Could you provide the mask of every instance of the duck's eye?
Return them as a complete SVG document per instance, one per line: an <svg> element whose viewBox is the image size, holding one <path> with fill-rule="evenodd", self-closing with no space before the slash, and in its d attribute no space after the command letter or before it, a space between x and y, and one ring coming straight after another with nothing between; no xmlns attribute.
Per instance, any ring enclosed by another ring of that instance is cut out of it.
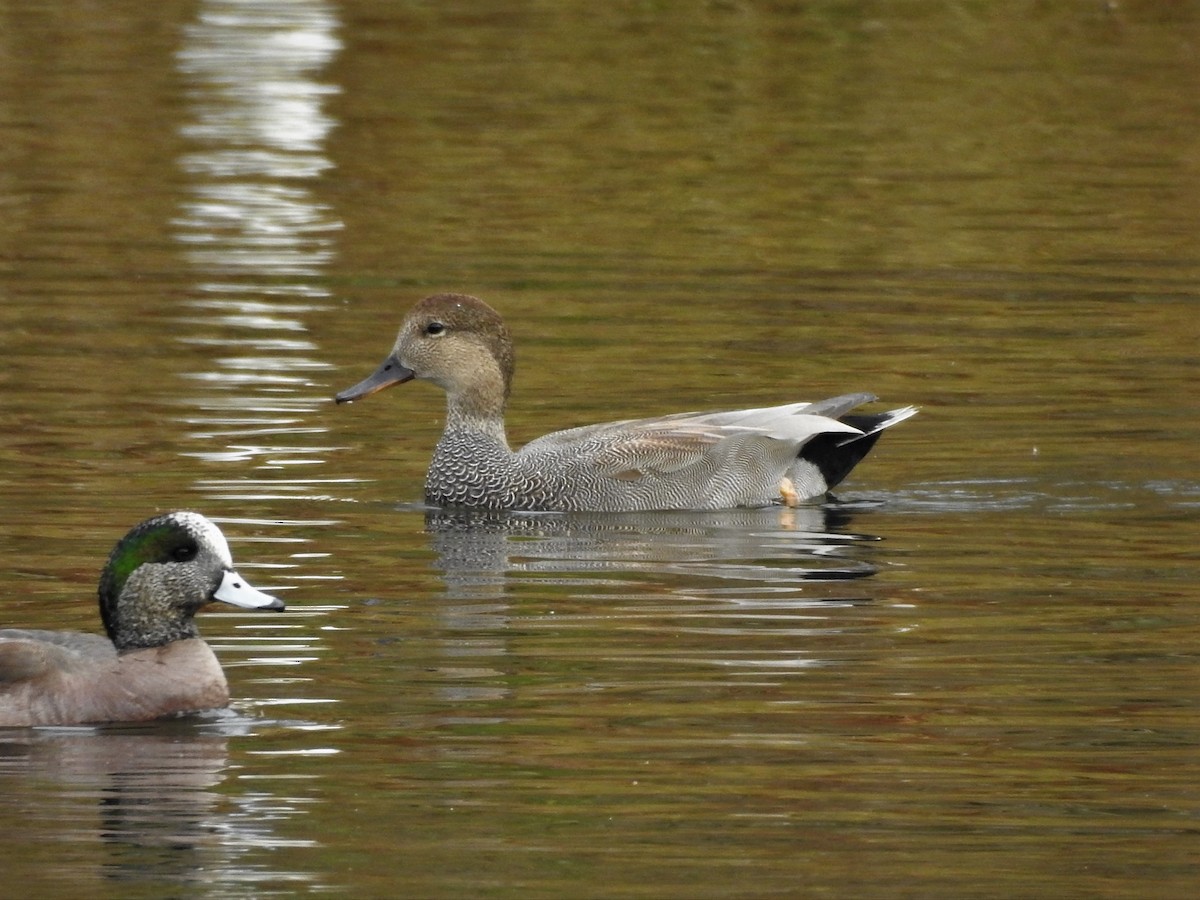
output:
<svg viewBox="0 0 1200 900"><path fill-rule="evenodd" d="M193 560L197 553L197 547L193 544L186 544L177 546L171 550L171 558L177 562L185 562Z"/></svg>
<svg viewBox="0 0 1200 900"><path fill-rule="evenodd" d="M431 336L436 336L442 334L446 331L446 327L444 323L438 321L434 321L429 323L425 326L424 333Z"/></svg>

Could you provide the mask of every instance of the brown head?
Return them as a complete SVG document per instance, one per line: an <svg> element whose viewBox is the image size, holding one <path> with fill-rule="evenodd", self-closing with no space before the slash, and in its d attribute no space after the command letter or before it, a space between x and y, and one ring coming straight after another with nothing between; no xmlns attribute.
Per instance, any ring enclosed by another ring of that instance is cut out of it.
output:
<svg viewBox="0 0 1200 900"><path fill-rule="evenodd" d="M465 294L443 293L425 298L413 307L405 318L391 352L375 373L356 385L337 394L337 403L352 402L384 388L416 378L433 382L447 391L450 415L489 417L502 416L508 397L515 366L513 346L508 330L499 314L482 300Z"/></svg>

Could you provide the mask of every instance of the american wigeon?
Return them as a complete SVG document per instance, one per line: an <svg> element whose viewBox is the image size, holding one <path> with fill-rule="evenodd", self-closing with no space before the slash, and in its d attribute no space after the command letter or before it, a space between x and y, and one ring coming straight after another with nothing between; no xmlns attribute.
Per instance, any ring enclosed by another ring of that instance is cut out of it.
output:
<svg viewBox="0 0 1200 900"><path fill-rule="evenodd" d="M108 637L78 632L12 629L0 630L0 726L18 726L141 721L173 714L223 707L230 697L225 675L211 648L200 638L193 616L213 599L247 608L282 610L283 602L250 586L234 569L227 541L214 523L194 512L172 512L143 521L116 544L100 577L98 606Z"/></svg>

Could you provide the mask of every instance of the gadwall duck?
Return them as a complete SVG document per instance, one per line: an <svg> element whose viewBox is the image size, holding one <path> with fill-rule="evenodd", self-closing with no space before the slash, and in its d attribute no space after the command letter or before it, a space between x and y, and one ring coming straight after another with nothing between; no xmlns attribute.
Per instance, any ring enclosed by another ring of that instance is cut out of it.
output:
<svg viewBox="0 0 1200 900"><path fill-rule="evenodd" d="M172 512L143 521L116 544L101 575L98 592L100 612L108 637L77 632L13 629L0 630L0 726L56 725L138 721L226 706L230 697L225 675L211 648L200 638L192 616L213 599L246 608L282 610L283 602L250 586L234 569L228 545L218 526L195 512Z"/></svg>
<svg viewBox="0 0 1200 900"><path fill-rule="evenodd" d="M504 416L514 370L513 344L501 315L481 300L463 294L443 293L421 300L406 316L390 355L371 376L335 396L336 403L350 402L414 378L433 382L447 392L447 419L427 474L424 497L431 506L513 510L640 511L678 509L719 509L796 503L821 496L843 479L871 448L883 430L915 414L913 406L877 414L845 415L853 408L877 398L867 393L849 394L813 403L795 403L767 408L671 415L588 426L548 434L512 452L506 439Z"/></svg>

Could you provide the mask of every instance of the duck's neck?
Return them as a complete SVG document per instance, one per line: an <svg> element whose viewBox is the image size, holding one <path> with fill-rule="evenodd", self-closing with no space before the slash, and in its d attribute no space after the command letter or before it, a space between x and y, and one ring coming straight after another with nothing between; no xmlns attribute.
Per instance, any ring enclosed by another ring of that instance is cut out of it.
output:
<svg viewBox="0 0 1200 900"><path fill-rule="evenodd" d="M184 588L172 584L171 572L162 582L154 581L150 570L161 564L148 564L143 565L128 578L117 600L114 620L109 630L109 636L119 653L139 649L163 646L174 641L200 637L192 616L183 615L171 602L170 593Z"/></svg>
<svg viewBox="0 0 1200 900"><path fill-rule="evenodd" d="M438 506L460 506L494 508L507 508L512 505L517 475L517 466L506 437L503 418L495 415L470 414L465 410L451 406L448 413L445 429L436 447L426 478L425 495L428 503Z"/></svg>
<svg viewBox="0 0 1200 900"><path fill-rule="evenodd" d="M479 378L469 388L448 393L444 440L446 435L455 434L469 436L473 439L497 444L506 451L510 452L505 430L505 415L507 400L507 392L498 373L488 373L491 377Z"/></svg>
<svg viewBox="0 0 1200 900"><path fill-rule="evenodd" d="M473 414L452 408L448 410L443 435L438 447L450 436L458 436L475 442L493 444L503 449L505 453L512 453L507 440L504 419L501 417Z"/></svg>

